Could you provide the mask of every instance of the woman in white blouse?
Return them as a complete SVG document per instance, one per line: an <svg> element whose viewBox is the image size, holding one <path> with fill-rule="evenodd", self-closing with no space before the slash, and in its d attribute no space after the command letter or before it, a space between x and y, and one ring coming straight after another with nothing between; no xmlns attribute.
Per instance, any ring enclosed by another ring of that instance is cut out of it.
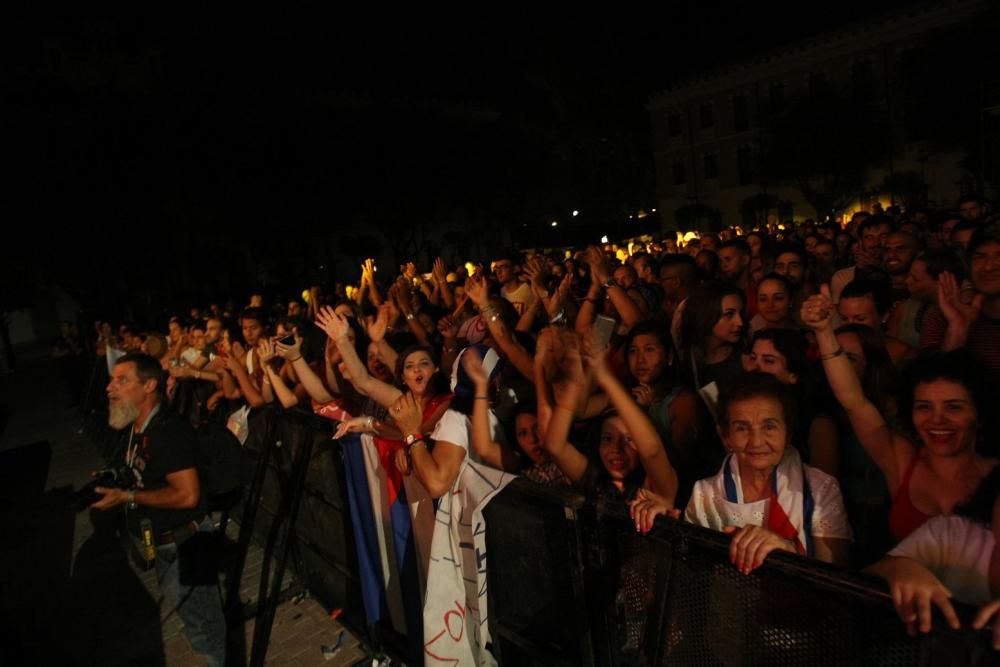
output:
<svg viewBox="0 0 1000 667"><path fill-rule="evenodd" d="M719 472L715 476L696 483L685 512L686 519L692 523L731 534L730 559L741 572L747 573L760 566L771 551L782 550L846 566L851 533L838 484L835 478L803 463L791 441L795 417L793 405L787 387L771 375L759 372L743 374L721 397L719 405L719 429L728 453ZM654 516L668 511L656 499L644 493L633 503L632 514L640 530L648 530Z"/></svg>

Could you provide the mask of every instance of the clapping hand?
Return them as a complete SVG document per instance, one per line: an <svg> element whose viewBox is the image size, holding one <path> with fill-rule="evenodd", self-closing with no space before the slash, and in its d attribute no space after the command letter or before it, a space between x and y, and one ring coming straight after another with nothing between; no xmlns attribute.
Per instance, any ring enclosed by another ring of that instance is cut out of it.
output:
<svg viewBox="0 0 1000 667"><path fill-rule="evenodd" d="M482 308L486 306L489 302L489 296L487 284L485 278L481 276L467 278L465 285L465 293L473 302L477 307Z"/></svg>
<svg viewBox="0 0 1000 667"><path fill-rule="evenodd" d="M447 273L445 265L441 257L437 257L434 261L432 270L432 274L435 280L441 285L447 284Z"/></svg>

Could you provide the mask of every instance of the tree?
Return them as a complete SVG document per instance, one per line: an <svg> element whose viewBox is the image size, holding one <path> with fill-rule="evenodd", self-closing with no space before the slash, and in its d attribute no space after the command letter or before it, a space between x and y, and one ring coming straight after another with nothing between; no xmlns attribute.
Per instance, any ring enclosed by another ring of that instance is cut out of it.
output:
<svg viewBox="0 0 1000 667"><path fill-rule="evenodd" d="M675 212L675 219L678 229L683 230L717 231L721 226L721 214L719 210L702 203L693 203L678 208Z"/></svg>
<svg viewBox="0 0 1000 667"><path fill-rule="evenodd" d="M744 199L741 205L742 223L750 227L761 227L766 224L768 215L771 211L777 209L779 203L777 197L774 195L762 192Z"/></svg>
<svg viewBox="0 0 1000 667"><path fill-rule="evenodd" d="M857 104L830 91L822 91L803 97L785 114L770 119L762 152L763 181L784 183L797 188L819 217L833 211L842 209L864 188L866 171L884 162L892 149L884 109Z"/></svg>

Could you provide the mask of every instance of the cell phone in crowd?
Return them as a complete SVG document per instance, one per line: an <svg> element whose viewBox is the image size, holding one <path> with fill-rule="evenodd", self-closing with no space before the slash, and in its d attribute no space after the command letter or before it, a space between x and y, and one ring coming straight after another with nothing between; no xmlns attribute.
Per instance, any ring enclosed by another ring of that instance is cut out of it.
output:
<svg viewBox="0 0 1000 667"><path fill-rule="evenodd" d="M294 334L290 334L277 340L278 342L286 346L291 346L295 344L295 339Z"/></svg>
<svg viewBox="0 0 1000 667"><path fill-rule="evenodd" d="M597 346L599 350L607 346L614 331L617 322L612 318L601 315L597 315L593 326L595 331L594 342Z"/></svg>

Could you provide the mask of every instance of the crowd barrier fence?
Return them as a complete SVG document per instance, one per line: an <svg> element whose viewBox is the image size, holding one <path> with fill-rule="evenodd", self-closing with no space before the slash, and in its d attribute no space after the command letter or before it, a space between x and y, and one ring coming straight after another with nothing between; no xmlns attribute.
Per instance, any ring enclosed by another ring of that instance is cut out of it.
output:
<svg viewBox="0 0 1000 667"><path fill-rule="evenodd" d="M756 572L743 576L729 561L726 535L673 520L660 520L650 535L638 535L623 505L588 502L573 490L551 489L518 478L497 495L485 509L492 650L502 665L624 666L629 665L981 665L998 663L988 632L969 629L974 610L957 604L964 629L954 632L936 615L933 632L914 638L908 637L880 581L788 554L772 554ZM238 554L225 579L238 582L251 538L265 545L252 664L262 663L285 562L310 593L328 608L342 610L341 620L375 648L402 650L399 643L383 646L388 628L366 627L342 451L331 437L333 423L304 411L268 407L249 413L249 438L244 447L244 494L233 515L240 519ZM89 430L104 452L114 450L117 434L91 418ZM241 620L239 597L231 589L227 598L231 628ZM196 401L186 400L186 411L197 410L200 419L211 418Z"/></svg>

